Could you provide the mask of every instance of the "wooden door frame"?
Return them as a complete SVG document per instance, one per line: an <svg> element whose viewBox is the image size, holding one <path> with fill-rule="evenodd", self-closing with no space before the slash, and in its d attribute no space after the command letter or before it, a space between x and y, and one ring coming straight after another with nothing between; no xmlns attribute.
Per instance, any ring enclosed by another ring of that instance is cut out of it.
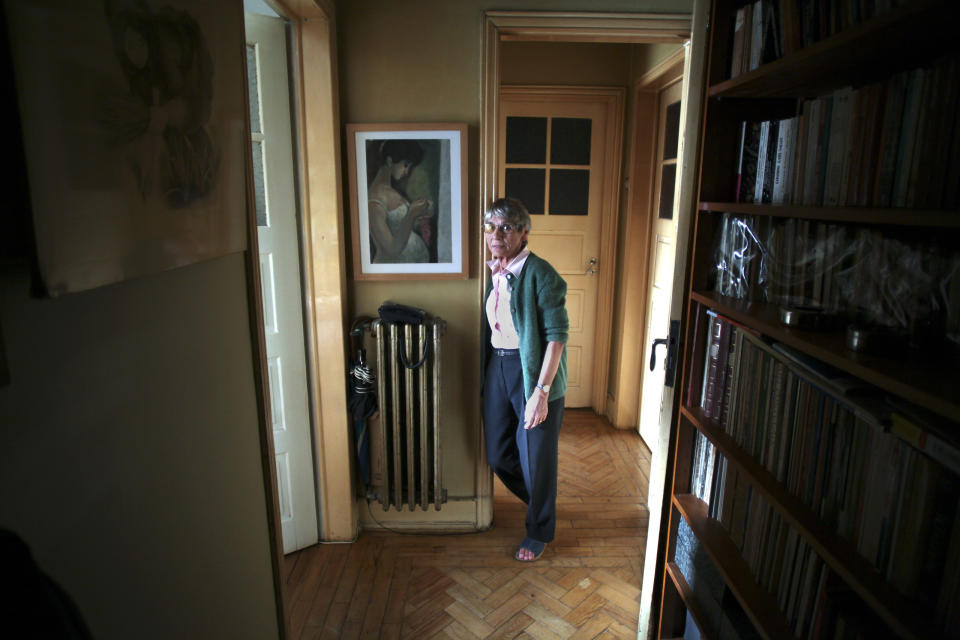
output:
<svg viewBox="0 0 960 640"><path fill-rule="evenodd" d="M681 45L691 38L692 19L690 14L595 13L486 11L482 27L480 149L481 172L477 219L481 218L484 207L497 196L497 136L499 113L499 89L501 82L501 62L500 41L529 41L633 43L671 43ZM475 478L477 490L477 522L480 527L490 526L493 519L493 491L492 474L486 463L482 431L478 429L476 435L476 450L484 453L478 458ZM486 280L483 258L484 254L483 237L478 237L477 268L482 277L478 278L477 305L481 308ZM477 334L477 344L482 343L482 335ZM615 230L617 221L614 215L613 225ZM608 372L604 369L604 380Z"/></svg>
<svg viewBox="0 0 960 640"><path fill-rule="evenodd" d="M266 0L276 13L288 19L294 35L289 58L295 146L297 150L298 192L301 223L307 371L310 391L309 405L313 430L319 534L322 541L351 541L358 535L358 512L352 484L352 443L343 375L347 361L345 245L342 208L339 118L335 47L335 8L332 0ZM289 637L289 609L282 577L283 550L270 415L270 396L265 344L255 214L248 208L248 249L245 256L260 429L261 450L279 638ZM253 203L252 175L248 176L248 202ZM252 165L251 151L247 148L248 164Z"/></svg>
<svg viewBox="0 0 960 640"><path fill-rule="evenodd" d="M625 99L626 90L619 87L606 87L522 84L505 86L502 90L508 94L522 96L526 102L590 102L604 104L608 126L614 129L611 144L607 145L602 161L603 181L601 187L599 246L599 271L593 353L594 366L591 374L594 381L590 402L592 410L602 414L605 401L609 368L610 345L613 317L613 299L615 281L616 231L622 151Z"/></svg>
<svg viewBox="0 0 960 640"><path fill-rule="evenodd" d="M655 157L660 123L654 128L642 126L659 118L657 104L660 92L676 81L682 81L686 49L682 48L633 82L631 89L633 106L627 131L630 138L625 175L630 186L622 208L624 218L621 228L626 247L649 247L656 194L654 190L656 167ZM621 257L621 293L616 314L621 317L621 326L638 328L623 332L620 351L611 355L617 373L615 387L607 398L606 414L616 428L638 429L641 384L645 370L643 359L647 341L646 324L649 272L651 257L648 251L632 251Z"/></svg>
<svg viewBox="0 0 960 640"><path fill-rule="evenodd" d="M298 194L300 200L304 298L308 370L311 390L310 407L313 427L320 539L324 541L349 541L355 539L358 529L358 513L352 485L352 443L343 373L347 366L346 280L345 237L342 206L339 118L335 47L335 14L332 0L266 0L279 14L289 19L293 34L290 61L299 181ZM276 488L274 475L270 486Z"/></svg>
<svg viewBox="0 0 960 640"><path fill-rule="evenodd" d="M311 401L315 424L314 456L316 461L321 541L351 541L357 537L359 519L352 478L353 443L344 376L348 362L346 338L348 332L346 282L346 238L343 213L340 126L335 30L335 8L332 0L286 0L294 32L293 70L300 165L304 255L304 285L306 294L307 342L313 393Z"/></svg>

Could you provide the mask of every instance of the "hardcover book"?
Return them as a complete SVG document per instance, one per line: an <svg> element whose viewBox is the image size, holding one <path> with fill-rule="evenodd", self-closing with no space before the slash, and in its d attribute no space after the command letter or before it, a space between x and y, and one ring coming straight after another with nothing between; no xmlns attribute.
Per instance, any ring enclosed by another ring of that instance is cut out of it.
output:
<svg viewBox="0 0 960 640"><path fill-rule="evenodd" d="M740 178L736 201L738 202L751 203L755 202L756 185L758 174L762 126L761 122L744 122L743 127L743 135L740 153L739 172Z"/></svg>

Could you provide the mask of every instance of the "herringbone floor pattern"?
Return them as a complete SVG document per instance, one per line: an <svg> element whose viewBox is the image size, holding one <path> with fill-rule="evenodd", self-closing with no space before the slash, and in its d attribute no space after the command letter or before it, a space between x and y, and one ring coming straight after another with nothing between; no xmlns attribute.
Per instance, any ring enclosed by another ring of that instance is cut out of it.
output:
<svg viewBox="0 0 960 640"><path fill-rule="evenodd" d="M287 556L285 565L292 638L472 639L477 638L636 638L639 593L647 520L646 495L650 455L634 431L618 431L587 410L568 410L561 431L557 536L537 563L519 563L512 556L523 535L524 505L497 482L495 493L495 525L489 532L450 536L365 532L351 545L318 545Z"/></svg>

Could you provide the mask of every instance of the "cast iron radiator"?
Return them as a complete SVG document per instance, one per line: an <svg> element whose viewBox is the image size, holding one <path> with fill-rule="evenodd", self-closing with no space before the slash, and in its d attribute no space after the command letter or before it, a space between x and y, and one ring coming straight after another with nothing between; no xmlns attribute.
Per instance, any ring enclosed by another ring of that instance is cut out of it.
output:
<svg viewBox="0 0 960 640"><path fill-rule="evenodd" d="M418 506L425 511L431 503L437 511L447 498L442 482L442 448L440 439L441 369L441 338L446 324L440 318L431 318L422 325L385 323L374 319L371 329L376 338L376 351L379 418L371 423L371 485L368 492L368 500L378 500L385 510L393 506L400 512L406 504L412 512ZM410 367L406 366L400 356L401 348ZM415 367L422 357L423 363Z"/></svg>

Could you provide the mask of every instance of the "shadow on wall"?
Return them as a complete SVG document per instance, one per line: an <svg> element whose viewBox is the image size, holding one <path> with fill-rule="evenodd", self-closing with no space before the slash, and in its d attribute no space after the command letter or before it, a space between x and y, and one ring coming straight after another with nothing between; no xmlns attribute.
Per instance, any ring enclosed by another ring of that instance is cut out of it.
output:
<svg viewBox="0 0 960 640"><path fill-rule="evenodd" d="M3 622L0 633L4 630L19 629L29 637L57 640L92 640L92 636L80 612L69 595L57 584L45 574L35 562L29 548L19 536L8 530L0 530L0 564L3 568L0 584L0 618Z"/></svg>

